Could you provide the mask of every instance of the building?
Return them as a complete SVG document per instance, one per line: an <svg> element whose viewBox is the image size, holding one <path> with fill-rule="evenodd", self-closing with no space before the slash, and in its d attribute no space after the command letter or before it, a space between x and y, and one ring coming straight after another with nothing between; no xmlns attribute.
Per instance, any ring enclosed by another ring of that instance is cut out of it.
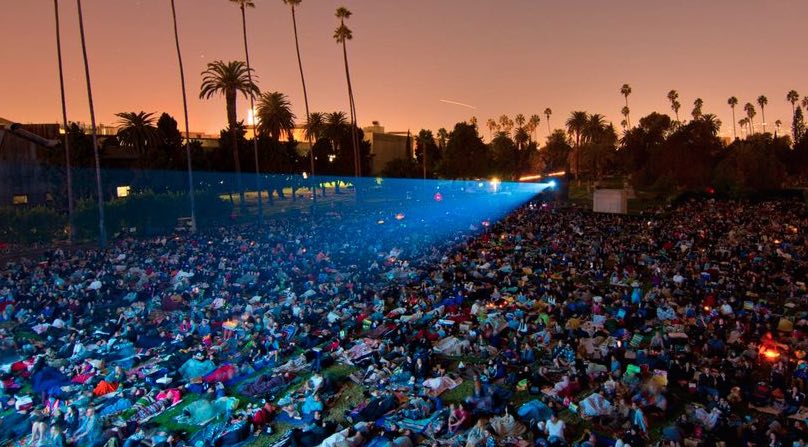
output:
<svg viewBox="0 0 808 447"><path fill-rule="evenodd" d="M412 138L409 132L385 132L385 128L377 121L374 121L371 126L363 127L364 140L370 143L371 169L369 175L379 175L390 161L397 159L402 159L413 158L414 154L412 148Z"/></svg>
<svg viewBox="0 0 808 447"><path fill-rule="evenodd" d="M0 117L0 206L17 205L33 205L42 204L51 200L46 179L40 164L38 150L59 150L41 148L34 143L13 135L8 130L12 122ZM60 138L60 126L56 124L25 124L22 128L41 137L54 140Z"/></svg>

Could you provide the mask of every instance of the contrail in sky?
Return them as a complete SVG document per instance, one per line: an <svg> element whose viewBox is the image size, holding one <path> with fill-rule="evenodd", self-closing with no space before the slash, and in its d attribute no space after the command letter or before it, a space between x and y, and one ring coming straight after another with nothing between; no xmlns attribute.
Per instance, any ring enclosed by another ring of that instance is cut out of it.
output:
<svg viewBox="0 0 808 447"><path fill-rule="evenodd" d="M450 104L457 105L473 109L476 109L476 107L474 106L459 102L443 99L441 99L438 101Z"/></svg>

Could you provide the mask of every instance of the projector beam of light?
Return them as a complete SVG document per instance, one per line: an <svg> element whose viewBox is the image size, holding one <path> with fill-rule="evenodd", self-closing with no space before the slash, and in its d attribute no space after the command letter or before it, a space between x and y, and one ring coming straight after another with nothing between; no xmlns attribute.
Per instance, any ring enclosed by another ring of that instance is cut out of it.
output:
<svg viewBox="0 0 808 447"><path fill-rule="evenodd" d="M276 191L283 189L283 197L276 198L273 205L264 207L267 225L274 229L262 236L246 228L242 236L246 241L270 243L288 228L312 228L300 242L302 249L316 249L367 268L372 264L414 261L437 250L443 252L481 232L498 232L498 222L516 209L528 203L543 191L553 187L551 183L531 183L510 182L495 178L464 181L317 176L297 172L285 174L261 174L258 183L252 174L242 173L242 185L273 185ZM217 225L226 224L238 216L247 222L256 218L258 193L249 187L245 192L246 207L243 215L238 215L238 183L233 173L194 171L194 188L197 194L197 215L206 217L200 220L200 238L215 237ZM155 190L167 191L166 185L181 185L188 180L183 171L150 171L148 178L153 184L134 186L131 170L104 169L102 176L119 190L128 191L126 200L137 204L144 191ZM190 216L190 207L186 196L181 191L170 194L155 194L154 200L174 200L177 205L168 212L165 207L144 207L137 216L144 221L185 220ZM126 225L120 220L109 223L109 231L139 234L142 226ZM92 175L92 170L77 167L74 171L79 178ZM95 229L89 222L87 227L77 229L91 234ZM317 187L317 199L312 201L310 185Z"/></svg>
<svg viewBox="0 0 808 447"><path fill-rule="evenodd" d="M455 101L445 99L441 99L438 101L449 104L456 105L472 109L476 109L476 107L471 105Z"/></svg>

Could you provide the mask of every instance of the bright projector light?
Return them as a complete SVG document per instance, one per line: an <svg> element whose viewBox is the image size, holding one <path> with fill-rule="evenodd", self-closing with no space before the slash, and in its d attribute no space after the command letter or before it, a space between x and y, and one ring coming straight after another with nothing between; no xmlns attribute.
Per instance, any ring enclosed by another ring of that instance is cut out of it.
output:
<svg viewBox="0 0 808 447"><path fill-rule="evenodd" d="M555 188L557 186L557 182L554 180L550 180L548 183L549 187L551 188Z"/></svg>

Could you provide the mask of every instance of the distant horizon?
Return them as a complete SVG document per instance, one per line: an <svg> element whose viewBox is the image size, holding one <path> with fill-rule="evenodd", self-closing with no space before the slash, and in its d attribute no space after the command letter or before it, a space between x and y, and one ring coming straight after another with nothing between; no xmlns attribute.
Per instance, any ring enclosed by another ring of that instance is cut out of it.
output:
<svg viewBox="0 0 808 447"><path fill-rule="evenodd" d="M653 111L673 116L665 95L673 88L681 94L680 118L688 120L695 97L704 98L704 113L714 113L722 121L721 136L732 136L733 123L727 97L738 96L735 122L744 116L743 103L752 102L758 110L755 129L762 132L762 115L755 98L765 94L770 102L765 111L768 132L773 132L776 119L784 122L780 134L790 134L791 106L784 97L791 88L808 97L807 66L797 34L808 11L808 1L787 0L774 6L751 0L718 0L705 4L690 0L651 4L620 0L604 5L595 0L580 0L544 6L530 1L515 1L505 8L493 3L474 4L453 0L433 4L424 0L403 2L303 1L296 14L311 111L347 111L348 105L341 51L332 38L336 7L343 4L354 13L347 23L355 36L347 45L360 128L378 120L386 131L417 133L421 128L451 130L455 123L477 117L480 134L489 139L485 121L502 115L539 114L538 139L543 142L548 132L543 109L552 108L551 129L559 129L573 109L603 114L619 130L624 99L618 90L626 82L634 91L629 97L632 124ZM116 113L126 111L166 112L179 120L182 108L168 1L87 0L83 2L97 123L114 127ZM0 46L0 57L21 69L8 71L0 88L2 118L21 123L61 123L52 3L48 2L13 2L0 19L5 40L16 44ZM218 134L226 125L223 99L198 100L199 75L209 61L244 59L238 7L223 0L176 0L184 59L192 133ZM306 121L289 9L279 0L260 2L247 15L252 64L262 90L284 92L290 99L299 124ZM89 123L74 1L60 1L69 121ZM246 119L247 101L238 98L238 119Z"/></svg>

